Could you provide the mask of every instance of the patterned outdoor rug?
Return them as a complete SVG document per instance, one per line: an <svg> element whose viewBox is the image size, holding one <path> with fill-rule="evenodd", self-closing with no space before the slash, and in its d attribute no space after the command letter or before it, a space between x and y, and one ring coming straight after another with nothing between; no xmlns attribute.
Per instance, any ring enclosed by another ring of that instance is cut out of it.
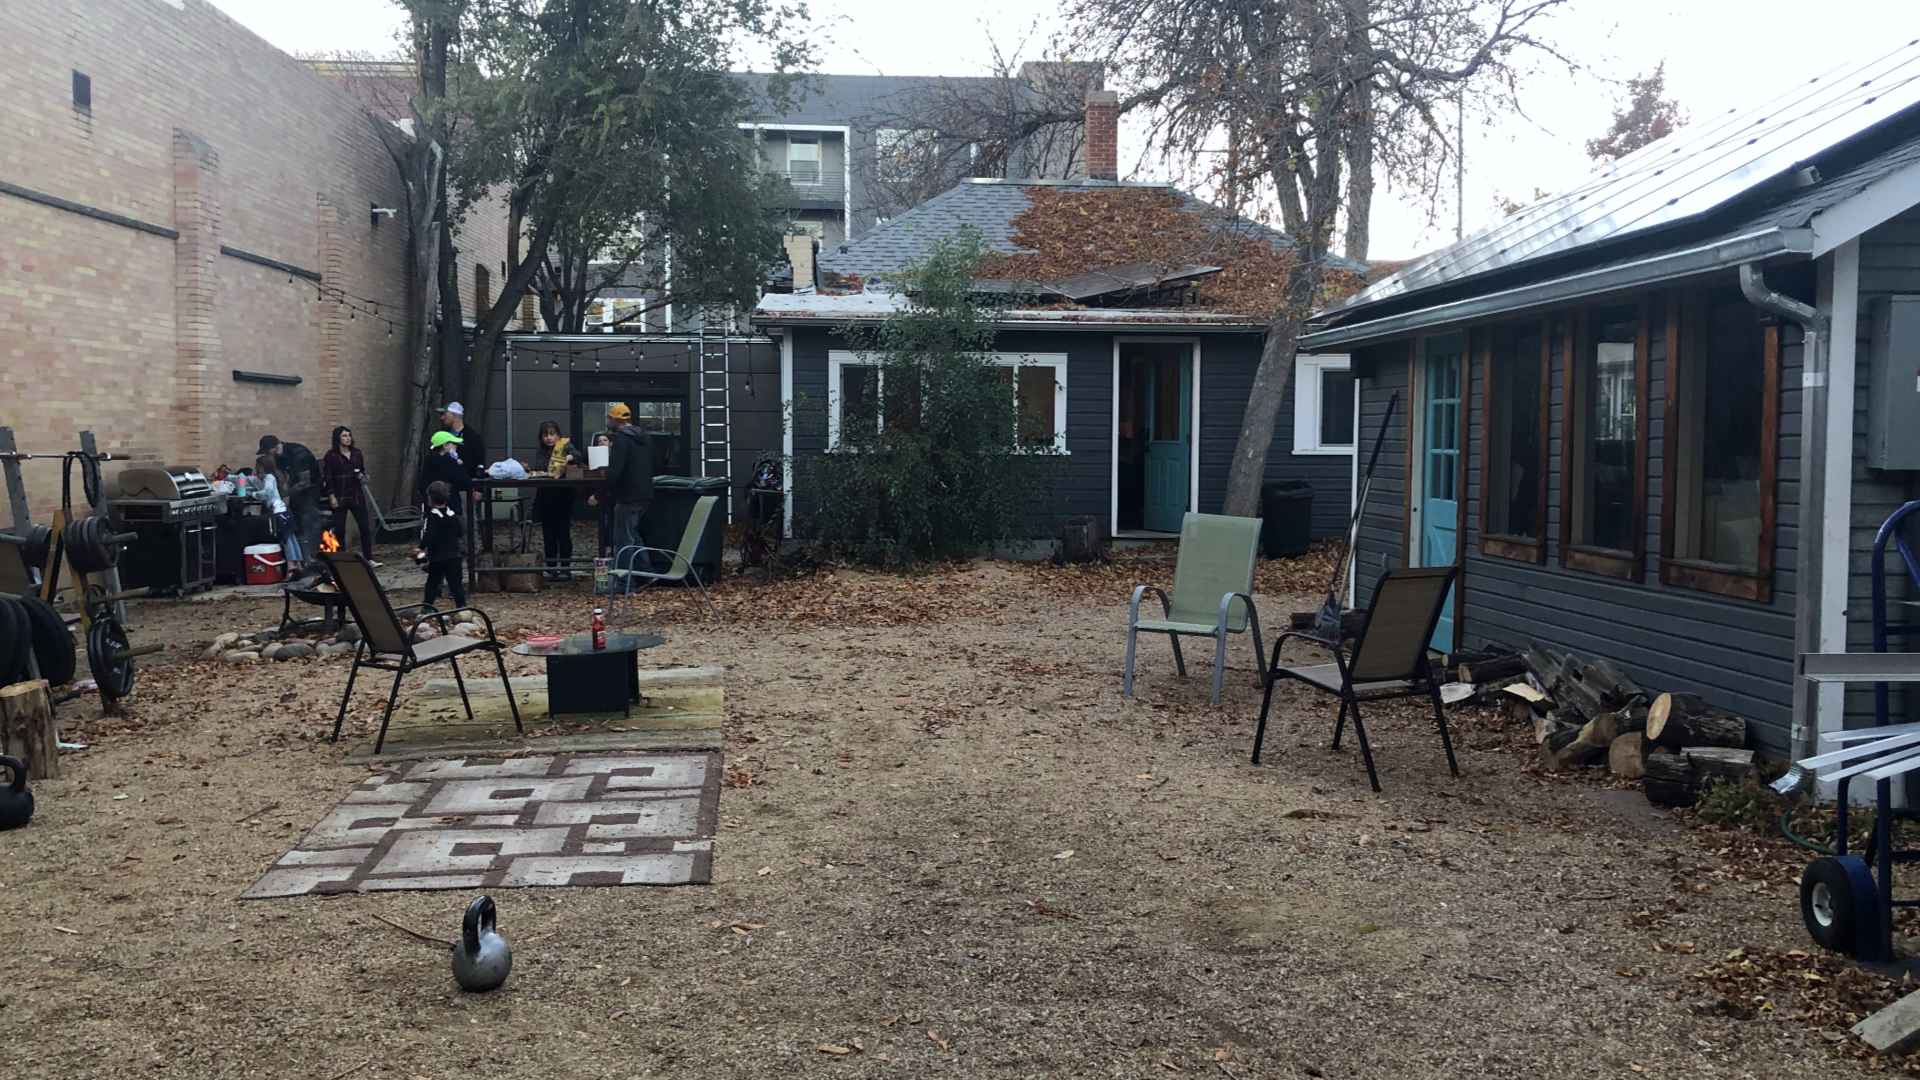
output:
<svg viewBox="0 0 1920 1080"><path fill-rule="evenodd" d="M561 886L670 885L709 883L722 771L718 753L605 755L559 754L506 759L429 760L363 782L242 895L242 899L369 891Z"/></svg>

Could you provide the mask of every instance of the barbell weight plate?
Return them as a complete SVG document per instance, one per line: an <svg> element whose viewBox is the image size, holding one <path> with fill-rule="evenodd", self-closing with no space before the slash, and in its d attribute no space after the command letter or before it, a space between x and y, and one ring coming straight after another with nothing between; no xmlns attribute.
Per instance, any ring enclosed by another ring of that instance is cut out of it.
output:
<svg viewBox="0 0 1920 1080"><path fill-rule="evenodd" d="M110 702L129 696L133 687L135 672L132 657L124 655L130 648L125 630L117 620L109 616L95 619L88 633L89 666L104 701Z"/></svg>

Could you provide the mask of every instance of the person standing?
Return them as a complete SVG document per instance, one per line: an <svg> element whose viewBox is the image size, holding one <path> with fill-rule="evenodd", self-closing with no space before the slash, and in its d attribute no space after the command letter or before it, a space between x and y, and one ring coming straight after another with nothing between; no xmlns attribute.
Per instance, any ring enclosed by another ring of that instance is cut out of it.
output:
<svg viewBox="0 0 1920 1080"><path fill-rule="evenodd" d="M441 586L445 585L457 607L466 607L467 599L462 562L463 541L460 515L449 505L454 493L445 481L434 481L427 486L428 508L423 520L420 542L414 558L427 566L427 577L423 599L427 608L432 609L439 597Z"/></svg>
<svg viewBox="0 0 1920 1080"><path fill-rule="evenodd" d="M430 506L429 491L434 481L445 483L456 498L453 505L458 506L458 497L462 497L471 487L470 475L458 455L462 441L460 437L442 430L431 435L429 454L422 464L418 481L417 502L424 507Z"/></svg>
<svg viewBox="0 0 1920 1080"><path fill-rule="evenodd" d="M349 427L337 426L332 432L329 451L322 460L321 469L323 488L331 514L328 527L344 551L348 537L345 528L350 514L358 528L364 557L374 565L374 536L370 527L365 495L367 476L365 459Z"/></svg>
<svg viewBox="0 0 1920 1080"><path fill-rule="evenodd" d="M652 498L654 466L651 443L647 435L631 423L632 411L625 403L616 402L609 405L607 414L611 433L611 450L606 484L607 498L612 506L613 536L612 543L616 553L621 547L643 545L641 520Z"/></svg>
<svg viewBox="0 0 1920 1080"><path fill-rule="evenodd" d="M590 506L597 508L597 536L598 554L602 559L612 556L613 525L612 521L613 507L606 495L605 479L608 471L605 466L598 468L587 468L585 474L598 482L598 486L590 492L587 501ZM591 447L606 447L611 454L611 435L605 431L594 434Z"/></svg>
<svg viewBox="0 0 1920 1080"><path fill-rule="evenodd" d="M293 533L303 553L310 554L318 551L320 531L322 527L321 498L322 479L318 460L304 444L282 441L270 434L259 439L259 454L271 454L276 460L280 477L280 494L287 504Z"/></svg>
<svg viewBox="0 0 1920 1080"><path fill-rule="evenodd" d="M465 466L470 477L484 474L487 467L486 450L479 432L466 427L464 420L464 407L459 401L453 401L444 406L440 416L444 430L456 436L460 443L457 457Z"/></svg>
<svg viewBox="0 0 1920 1080"><path fill-rule="evenodd" d="M542 526L547 579L559 581L571 579L571 562L573 558L572 534L575 493L571 487L556 485L538 490L533 509ZM539 431L541 444L548 454L546 473L555 480L565 480L581 462L581 457L568 438L563 435L557 422L549 420L542 423Z"/></svg>
<svg viewBox="0 0 1920 1080"><path fill-rule="evenodd" d="M287 503L282 493L282 476L279 463L271 452L263 452L256 457L255 472L260 498L266 508L277 538L280 542L288 578L298 577L304 563L303 554Z"/></svg>

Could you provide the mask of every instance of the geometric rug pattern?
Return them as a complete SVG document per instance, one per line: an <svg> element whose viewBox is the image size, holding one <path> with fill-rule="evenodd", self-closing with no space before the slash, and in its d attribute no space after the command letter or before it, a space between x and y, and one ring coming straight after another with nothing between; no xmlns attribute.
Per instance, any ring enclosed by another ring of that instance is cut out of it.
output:
<svg viewBox="0 0 1920 1080"><path fill-rule="evenodd" d="M722 771L719 753L543 754L503 759L471 758L414 762L361 783L241 896L246 899L391 890L476 889L551 886L673 885L710 882Z"/></svg>

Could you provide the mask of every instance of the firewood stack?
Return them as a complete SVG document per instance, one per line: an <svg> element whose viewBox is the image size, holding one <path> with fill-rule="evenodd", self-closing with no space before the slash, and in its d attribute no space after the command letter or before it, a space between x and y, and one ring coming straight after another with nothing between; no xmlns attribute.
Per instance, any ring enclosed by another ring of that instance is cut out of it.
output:
<svg viewBox="0 0 1920 1080"><path fill-rule="evenodd" d="M1456 667L1459 681L1484 686L1494 682L1508 682L1499 692L1512 719L1532 724L1543 771L1605 765L1616 777L1641 780L1649 801L1664 806L1692 806L1706 781L1741 782L1755 773L1755 754L1747 745L1747 723L1739 716L1710 707L1696 694L1681 692L1650 694L1611 662L1565 654L1534 644L1516 654L1479 657Z"/></svg>

